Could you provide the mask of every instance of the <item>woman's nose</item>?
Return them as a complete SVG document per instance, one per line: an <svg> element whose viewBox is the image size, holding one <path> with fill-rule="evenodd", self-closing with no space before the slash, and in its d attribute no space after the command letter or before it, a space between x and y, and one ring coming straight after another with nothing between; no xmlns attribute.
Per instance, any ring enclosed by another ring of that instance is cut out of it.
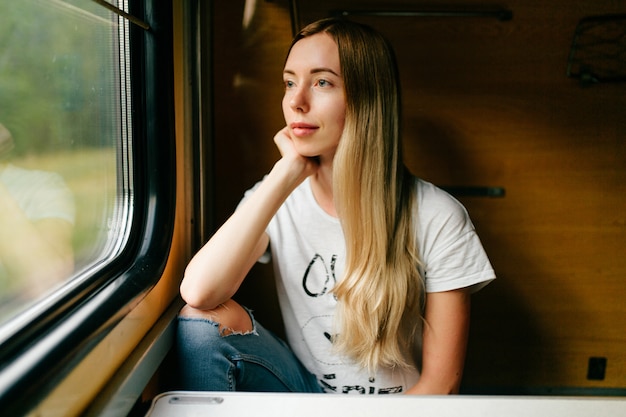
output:
<svg viewBox="0 0 626 417"><path fill-rule="evenodd" d="M290 107L295 111L308 112L310 106L309 103L308 90L305 88L298 88L294 91L290 101Z"/></svg>

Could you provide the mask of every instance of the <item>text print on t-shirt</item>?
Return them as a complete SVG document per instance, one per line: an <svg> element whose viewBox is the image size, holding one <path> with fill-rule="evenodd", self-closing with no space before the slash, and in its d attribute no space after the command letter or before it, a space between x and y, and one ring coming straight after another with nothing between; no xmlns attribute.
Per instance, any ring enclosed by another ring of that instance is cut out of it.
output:
<svg viewBox="0 0 626 417"><path fill-rule="evenodd" d="M333 326L333 314L324 314L311 317L303 324L302 332L305 343L314 359L324 367L330 367L338 371L342 368L350 369L353 365L346 364L336 353L332 348L333 336L332 330ZM332 289L337 281L335 271L337 255L333 254L330 259L331 264L327 265L322 255L316 253L306 268L302 281L302 287L307 296L329 306L329 313L333 312L337 301ZM403 391L403 386L385 387L375 387L375 378L370 377L368 382L372 385L365 387L358 384L338 386L337 382L338 377L337 373L324 373L318 380L326 392L338 392L346 394L386 394L399 393Z"/></svg>

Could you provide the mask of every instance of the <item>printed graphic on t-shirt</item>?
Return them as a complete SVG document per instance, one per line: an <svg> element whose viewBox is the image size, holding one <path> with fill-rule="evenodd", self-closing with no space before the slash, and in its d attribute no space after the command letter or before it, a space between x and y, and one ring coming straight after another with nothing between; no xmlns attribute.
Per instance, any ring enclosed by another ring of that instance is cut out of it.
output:
<svg viewBox="0 0 626 417"><path fill-rule="evenodd" d="M366 370L362 370L353 362L338 354L333 348L334 328L334 319L333 315L337 302L332 290L337 281L335 270L338 255L333 255L327 262L321 254L315 254L309 263L303 275L302 284L302 289L312 304L319 304L307 311L326 311L330 313L311 317L304 321L301 329L304 344L307 348L321 373L317 373L319 383L326 392L331 392L349 394L387 394L403 392L403 386L395 384L391 381L382 381L377 384L376 377L368 376ZM356 381L369 381L365 385L361 382L357 383Z"/></svg>

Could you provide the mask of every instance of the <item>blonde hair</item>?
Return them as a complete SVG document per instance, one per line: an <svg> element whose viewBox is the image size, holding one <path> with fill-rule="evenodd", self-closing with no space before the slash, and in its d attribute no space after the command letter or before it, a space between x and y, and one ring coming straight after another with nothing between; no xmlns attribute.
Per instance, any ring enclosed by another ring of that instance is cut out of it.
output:
<svg viewBox="0 0 626 417"><path fill-rule="evenodd" d="M292 45L302 38L323 32L332 36L338 46L340 62L346 97L346 114L344 131L334 159L333 172L334 199L346 241L346 262L344 275L333 291L338 300L337 333L333 340L334 346L373 373L380 366L413 366L409 358L415 342L415 333L420 325L423 296L423 282L418 271L419 261L413 219L416 202L414 180L403 164L400 131L401 100L396 61L392 48L379 33L366 26L340 19L325 19L307 26L294 39Z"/></svg>

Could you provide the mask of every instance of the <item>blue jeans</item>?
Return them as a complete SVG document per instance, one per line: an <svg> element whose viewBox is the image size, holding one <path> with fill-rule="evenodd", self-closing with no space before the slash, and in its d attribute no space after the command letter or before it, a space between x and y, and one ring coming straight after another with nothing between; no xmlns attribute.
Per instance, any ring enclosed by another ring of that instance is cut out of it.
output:
<svg viewBox="0 0 626 417"><path fill-rule="evenodd" d="M216 322L201 318L179 317L178 322L176 347L180 380L180 389L196 391L241 391L264 392L294 392L319 393L323 392L317 382L317 378L306 369L295 356L287 344L256 322L252 314L248 312L252 320L254 331L244 334L240 333L222 334Z"/></svg>

